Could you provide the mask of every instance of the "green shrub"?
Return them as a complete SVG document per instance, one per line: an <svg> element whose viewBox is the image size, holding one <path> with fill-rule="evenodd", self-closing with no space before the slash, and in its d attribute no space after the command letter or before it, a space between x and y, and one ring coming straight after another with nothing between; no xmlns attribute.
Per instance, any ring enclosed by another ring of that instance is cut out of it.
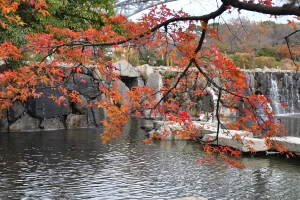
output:
<svg viewBox="0 0 300 200"><path fill-rule="evenodd" d="M249 53L235 53L237 54L233 54L229 55L229 59L238 67L243 68L250 69L252 65L253 55Z"/></svg>
<svg viewBox="0 0 300 200"><path fill-rule="evenodd" d="M171 79L173 76L173 74L171 73L167 73L163 76L167 79Z"/></svg>
<svg viewBox="0 0 300 200"><path fill-rule="evenodd" d="M274 57L270 57L263 56L259 57L255 57L253 60L253 66L256 68L261 68L265 67L265 66L269 68L273 68L276 67L276 61Z"/></svg>

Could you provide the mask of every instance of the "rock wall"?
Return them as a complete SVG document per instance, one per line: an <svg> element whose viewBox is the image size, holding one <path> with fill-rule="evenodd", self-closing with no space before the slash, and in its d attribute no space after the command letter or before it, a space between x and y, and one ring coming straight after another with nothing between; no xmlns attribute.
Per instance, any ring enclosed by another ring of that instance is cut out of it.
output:
<svg viewBox="0 0 300 200"><path fill-rule="evenodd" d="M90 70L86 70L81 74L75 74L73 79L71 79L63 86L70 91L75 90L79 92L83 104L71 102L67 99L66 99L59 105L49 98L48 97L52 95L59 97L63 94L58 90L45 87L42 84L37 86L37 92L43 92L43 96L39 98L30 98L24 103L17 101L8 109L2 113L2 119L0 119L0 132L21 132L26 131L49 130L66 129L89 128L102 127L102 120L106 119L106 112L105 108L98 108L94 103L98 100L105 98L105 94L102 94L99 89L99 85L103 79L101 79L101 74L95 69ZM119 80L112 80L117 82L121 94L125 97L129 88L144 82L139 82L140 73L128 63L125 61L116 63L116 65L122 80L127 80L129 87L123 82ZM69 71L66 67L64 70Z"/></svg>
<svg viewBox="0 0 300 200"><path fill-rule="evenodd" d="M106 119L106 112L105 108L99 108L93 103L100 99L105 98L105 94L102 94L99 89L99 85L101 80L101 75L97 70L83 72L81 75L75 74L74 78L64 85L70 91L74 90L78 91L83 104L70 102L67 98L59 105L47 97L51 95L58 96L63 94L59 91L46 88L42 85L38 85L37 92L44 92L43 96L39 98L30 98L27 102L23 103L17 101L8 109L2 113L2 119L0 119L0 132L16 132L44 130L88 128L102 127L102 119ZM300 112L300 96L299 92L300 88L300 73L296 73L291 71L245 70L244 72L248 79L248 84L250 88L245 94L250 94L258 88L262 89L266 95L270 97L274 111L278 114ZM126 93L131 87L147 85L156 91L159 91L163 86L168 87L164 80L167 75L171 77L170 85L176 81L175 77L177 77L180 72L171 69L167 70L165 67L157 68L153 68L147 65L134 67L125 61L121 61L115 64L122 81L116 79L121 95L126 98ZM188 108L187 103L194 102L194 106L188 110L193 115L197 116L201 112L201 108L198 97L192 94L188 88L187 91L179 96L174 96L175 100L181 103L182 109ZM191 80L193 87L201 87L206 84L206 80ZM279 100L288 105L286 109L278 104ZM163 96L158 92L156 96L158 100ZM226 109L221 112L228 115ZM122 104L122 102L117 103Z"/></svg>

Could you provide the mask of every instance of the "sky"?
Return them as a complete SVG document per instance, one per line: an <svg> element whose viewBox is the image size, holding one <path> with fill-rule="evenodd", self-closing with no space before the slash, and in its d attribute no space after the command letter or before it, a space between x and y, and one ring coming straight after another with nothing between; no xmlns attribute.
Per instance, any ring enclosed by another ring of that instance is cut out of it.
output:
<svg viewBox="0 0 300 200"><path fill-rule="evenodd" d="M191 15L201 15L209 13L217 9L217 5L215 0L179 0L165 4L170 8L175 10L179 10L182 8L183 10ZM250 12L243 10L242 9L241 14L238 14L237 10L232 10L231 15L227 12L223 13L221 18L215 20L217 21L214 22L219 22L216 20L219 20L220 23L222 23L224 19L226 21L231 18L244 17L246 17L250 19L250 20L261 21L271 20L276 22L277 23L287 23L287 19L293 19L293 17L292 16L286 17L281 17L273 18L275 17L270 18L270 15L266 15L258 13ZM131 17L132 20L134 20L141 16L142 12ZM142 11L145 12L147 11Z"/></svg>

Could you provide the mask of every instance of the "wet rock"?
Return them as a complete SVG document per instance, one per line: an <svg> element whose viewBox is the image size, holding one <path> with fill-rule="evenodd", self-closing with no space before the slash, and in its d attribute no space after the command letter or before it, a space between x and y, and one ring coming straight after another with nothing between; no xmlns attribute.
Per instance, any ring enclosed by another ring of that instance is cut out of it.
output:
<svg viewBox="0 0 300 200"><path fill-rule="evenodd" d="M9 131L12 132L18 132L29 131L33 131L40 130L39 125L39 119L33 118L30 115L26 114L25 115L13 123L9 126Z"/></svg>
<svg viewBox="0 0 300 200"><path fill-rule="evenodd" d="M49 119L43 120L40 126L41 127L45 130L54 130L65 129L65 127L63 123L63 121L62 123L59 119L55 118L51 118L53 119Z"/></svg>
<svg viewBox="0 0 300 200"><path fill-rule="evenodd" d="M87 116L85 115L80 115L70 114L67 116L66 123L66 128L69 129L84 128L88 128L87 120Z"/></svg>

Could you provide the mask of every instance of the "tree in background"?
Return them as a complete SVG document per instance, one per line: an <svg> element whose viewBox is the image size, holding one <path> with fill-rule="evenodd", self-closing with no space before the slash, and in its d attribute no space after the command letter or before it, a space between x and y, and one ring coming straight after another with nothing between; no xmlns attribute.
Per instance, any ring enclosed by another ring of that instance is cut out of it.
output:
<svg viewBox="0 0 300 200"><path fill-rule="evenodd" d="M78 28L90 19L87 12L94 12L93 6L87 11L72 3L75 1L37 1L25 0L21 3L17 1L3 0L0 5L2 9L1 18L3 33L11 27L25 26L24 22L18 13L22 7L22 3L27 3L35 14L42 18L39 25L30 25L40 31L31 31L27 32L20 29L26 38L19 47L12 43L8 38L2 41L0 49L0 57L6 62L10 60L15 61L21 59L26 55L28 60L19 64L17 68L7 70L0 74L0 82L5 88L0 92L1 109L5 110L16 101L26 102L28 98L38 98L45 94L36 90L39 85L61 91L63 95L58 97L54 96L48 97L58 104L62 104L67 97L73 102L82 102L77 91L68 91L63 84L84 71L92 72L91 70L97 69L101 75L99 79L99 89L106 97L94 102L98 107L106 109L107 119L102 122L106 128L101 137L105 143L112 138L118 138L131 114L138 116L156 115L160 114L167 119L182 124L184 130L176 133L178 137L187 138L194 138L202 129L194 127L188 111L195 104L186 100L186 95L203 95L210 85L216 95L216 119L218 127L223 126L219 113L222 103L234 111L238 103L242 104L243 115L236 122L228 123L227 127L234 129L242 128L257 133L259 128L255 123L249 130L244 123L258 117L255 111L258 99L255 95L246 96L245 92L248 88L245 75L214 44L205 43L210 39L219 40L218 33L214 26L209 26L209 22L227 12L236 9L275 15L293 15L300 16L300 9L295 6L276 6L272 0L258 1L218 0L219 6L208 14L199 16L189 16L186 12L169 10L165 5L154 7L137 22L130 22L123 16L108 16L99 12L99 18L91 14L91 18L98 19L104 24L100 26L91 23L86 27ZM157 57L165 55L172 61L180 73L174 82L167 89L163 88L160 92L162 98L155 99L153 90L148 87L135 87L127 93L128 98L123 98L119 92L116 80L121 78L115 73L115 67L105 59L104 47L114 47L132 48L143 51L140 49L157 50ZM239 156L239 152L233 149L222 147L215 147L210 145L210 140L202 146L208 154L216 153L227 163L235 167L244 167L234 160L230 159L230 155ZM268 147L274 146L282 153L286 153L287 149L283 146L274 142L270 137L282 135L284 129L282 125L269 121L269 131L263 136ZM205 79L207 84L198 88L194 81L197 77ZM251 38L260 37L265 27L250 33ZM53 17L57 19L61 19L66 23L59 26L55 21L47 22ZM79 13L78 18L74 18L74 25L70 22L70 15ZM234 134L232 138L242 142L242 138ZM201 29L200 36L195 29L196 23ZM249 48L254 48L257 43L249 43ZM96 3L96 1L85 1L86 5L90 6L90 2ZM236 30L232 26L235 35L243 28ZM38 54L40 59L32 59ZM56 6L61 9L54 9L51 5ZM177 94L179 96L170 95L170 93ZM35 16L30 14L27 18ZM294 25L293 20L290 25ZM245 40L244 45L248 45ZM230 40L234 44L234 40Z"/></svg>

